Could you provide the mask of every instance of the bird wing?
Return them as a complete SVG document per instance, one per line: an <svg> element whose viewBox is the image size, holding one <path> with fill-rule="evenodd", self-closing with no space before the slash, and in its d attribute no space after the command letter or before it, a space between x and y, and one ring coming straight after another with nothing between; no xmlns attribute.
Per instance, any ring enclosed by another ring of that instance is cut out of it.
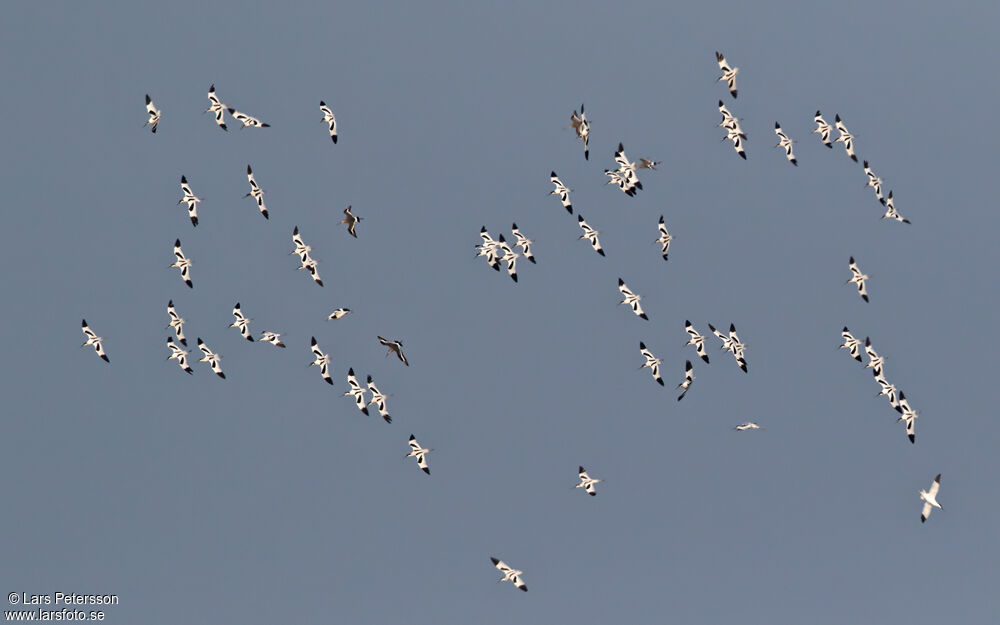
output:
<svg viewBox="0 0 1000 625"><path fill-rule="evenodd" d="M940 488L940 479L942 475L938 474L932 484L929 490L929 494L932 499L936 499L937 494Z"/></svg>

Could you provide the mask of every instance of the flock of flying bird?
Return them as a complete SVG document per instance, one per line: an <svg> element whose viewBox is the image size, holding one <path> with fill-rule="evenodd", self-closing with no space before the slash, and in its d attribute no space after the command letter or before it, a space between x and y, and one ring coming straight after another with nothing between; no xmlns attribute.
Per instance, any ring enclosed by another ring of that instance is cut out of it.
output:
<svg viewBox="0 0 1000 625"><path fill-rule="evenodd" d="M910 407L905 395L884 377L884 358L878 355L867 336L862 343L844 326L841 347L860 363L862 347L869 360L867 364L892 408L896 410L911 443L915 442L914 426L918 413ZM512 280L518 282L517 261L520 257L535 263L531 248L533 241L523 235L515 222L511 230L513 247L501 233L495 240L483 226L475 257L483 257L491 268L499 272L501 262ZM630 198L644 187L637 174L640 169L655 170L659 162L643 158L637 163L630 161L621 142L613 155L617 168L603 170L609 184L614 184ZM359 411L369 416L368 407L374 405L386 423L393 422L387 408L387 395L378 388L369 374L363 387L352 368L348 368L348 390L342 395L351 397ZM188 375L194 372L188 363L183 319L170 299L166 310L175 336L166 337L170 356ZM217 95L213 83L208 92L209 107L204 112L213 113L216 125L227 131L226 112L246 128L266 128L270 125L224 104ZM719 100L720 122L739 157L747 159L743 141L748 140L738 118ZM305 269L317 285L324 286L318 272L318 263L296 226L291 234L294 248L289 254L299 256L299 269ZM708 323L709 330L721 341L720 348L732 355L743 372L749 372L743 344L731 322L727 335ZM910 224L895 211L892 192L882 195L882 181L864 160L864 171L878 201L887 208L882 217ZM579 111L572 111L570 126L583 143L585 161L589 159L590 123L581 104ZM309 344L314 359L308 365L318 367L323 380L333 386L331 356L322 350L314 336ZM177 204L185 204L191 225L199 226L197 208L202 199L195 195L185 175L180 178L183 196ZM639 319L649 320L640 303L642 298L619 277L620 305L628 306ZM684 322L689 345L706 365L710 362L705 338L688 319ZM942 477L938 474L928 491L920 490L922 523L934 508L942 508L936 499ZM722 53L715 53L722 74L717 80L725 82L733 99L737 98L736 78L740 68L730 66ZM191 261L183 252L179 238L174 243L175 262L169 267L178 269L185 284L192 289ZM597 254L606 256L597 231L579 213L576 220L582 232L578 239L586 239ZM196 341L204 362L220 378L225 379L220 357L199 336ZM520 572L495 557L490 559L503 576L499 581L509 581L522 591L528 590ZM640 340L640 353L656 384L665 385L660 373L661 360ZM244 196L253 198L261 215L269 220L269 213L250 164L246 167L250 191ZM249 342L254 342L249 319L237 301L232 311L234 328ZM862 272L851 255L849 262L851 279L863 301L868 302L867 275ZM839 136L833 141L843 143L847 155L857 163L853 138L838 114L834 117ZM413 457L422 471L431 474L425 456L433 450L422 447L411 433L407 457ZM571 189L552 171L549 178L562 205L572 216ZM93 347L99 357L110 363L100 338L83 319L84 347ZM774 130L789 162L798 167L792 140L777 121ZM661 214L657 226L661 257L667 262L672 238ZM821 143L832 149L832 128L817 110L814 119ZM333 144L338 142L336 117L323 100L319 106ZM595 485L602 480L593 478L580 465L577 486L591 496L597 496ZM677 400L683 400L695 380L692 362L686 359L683 379L676 387L682 390ZM400 341L377 336L379 342L405 365L409 366ZM147 125L156 133L162 113L146 95ZM279 331L263 330L257 341L285 349ZM343 221L350 235L357 238L356 227L362 218L354 215L350 206L346 207ZM763 430L759 424L749 421L733 427L736 431ZM327 318L335 321L353 312L348 308L337 308Z"/></svg>

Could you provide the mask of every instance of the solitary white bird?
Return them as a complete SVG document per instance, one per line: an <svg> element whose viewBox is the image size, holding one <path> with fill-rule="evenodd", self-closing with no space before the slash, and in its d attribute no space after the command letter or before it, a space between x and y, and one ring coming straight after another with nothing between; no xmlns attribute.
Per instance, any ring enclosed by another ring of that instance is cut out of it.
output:
<svg viewBox="0 0 1000 625"><path fill-rule="evenodd" d="M869 359L869 361L864 368L873 368L873 375L877 377L881 375L884 362L884 358L879 355L872 346L869 336L868 338L867 336L864 344L866 353Z"/></svg>
<svg viewBox="0 0 1000 625"><path fill-rule="evenodd" d="M395 352L400 361L405 365L408 366L408 362L402 351L402 342L398 340L391 340L378 336L377 338L382 345L388 348L386 355L387 356L392 353Z"/></svg>
<svg viewBox="0 0 1000 625"><path fill-rule="evenodd" d="M220 128L227 131L227 128L224 117L227 107L223 104L215 93L214 84L212 84L208 92L208 98L210 102L210 107L204 111L215 114L215 121Z"/></svg>
<svg viewBox="0 0 1000 625"><path fill-rule="evenodd" d="M500 234L498 243L500 249L504 252L504 256L499 259L507 264L507 271L509 275L515 283L518 281L516 267L516 260L520 255L514 251L505 240L503 234Z"/></svg>
<svg viewBox="0 0 1000 625"><path fill-rule="evenodd" d="M780 147L784 149L788 161L797 167L797 161L793 151L793 142L783 131L778 122L775 122L775 132L779 139L779 143L774 147Z"/></svg>
<svg viewBox="0 0 1000 625"><path fill-rule="evenodd" d="M483 242L475 246L478 251L475 257L484 257L489 266L499 272L500 269L498 252L499 248L499 243L492 238L484 225L480 232L480 236Z"/></svg>
<svg viewBox="0 0 1000 625"><path fill-rule="evenodd" d="M199 337L197 340L197 344L204 356L198 361L208 363L211 368L220 378L225 379L226 377L220 366L221 355L213 352Z"/></svg>
<svg viewBox="0 0 1000 625"><path fill-rule="evenodd" d="M495 567L504 575L498 582L510 581L519 589L526 592L527 588L520 576L523 575L523 571L516 570L494 557L490 557Z"/></svg>
<svg viewBox="0 0 1000 625"><path fill-rule="evenodd" d="M764 429L763 427L752 421L749 421L736 426L733 429L737 431L758 430Z"/></svg>
<svg viewBox="0 0 1000 625"><path fill-rule="evenodd" d="M585 160L589 160L589 140L590 124L586 117L583 104L581 104L579 114L574 110L571 116L571 123L570 127L574 129L579 139L583 140L584 148Z"/></svg>
<svg viewBox="0 0 1000 625"><path fill-rule="evenodd" d="M748 372L748 366L745 357L745 344L741 342L735 330L735 326L731 323L729 336L731 341L732 352L742 370L746 373Z"/></svg>
<svg viewBox="0 0 1000 625"><path fill-rule="evenodd" d="M940 485L941 474L937 474L929 490L928 491L920 490L920 499L924 502L921 514L921 522L924 523L930 515L932 508L937 508L943 510L943 507L937 502L936 497L939 491Z"/></svg>
<svg viewBox="0 0 1000 625"><path fill-rule="evenodd" d="M602 256L605 256L605 253L601 246L599 239L598 240L599 231L592 228L585 222L583 217L581 214L578 218L578 223L583 232L579 239L587 239L590 243L595 251Z"/></svg>
<svg viewBox="0 0 1000 625"><path fill-rule="evenodd" d="M352 214L351 210L353 206L349 205L343 212L346 217L339 222L340 223L346 224L348 232L352 237L357 238L355 230L357 223L363 219Z"/></svg>
<svg viewBox="0 0 1000 625"><path fill-rule="evenodd" d="M641 354L645 359L645 363L640 368L649 367L653 378L659 385L663 386L664 384L659 371L659 365L661 364L661 360L655 357L647 348L643 342L640 342L639 345Z"/></svg>
<svg viewBox="0 0 1000 625"><path fill-rule="evenodd" d="M263 199L263 195L264 191L260 188L255 179L250 165L247 166L247 175L250 186L250 192L243 197L252 197L256 202L259 210L265 219L269 219L269 215Z"/></svg>
<svg viewBox="0 0 1000 625"><path fill-rule="evenodd" d="M845 283L848 284L856 284L859 293L861 297L865 302L869 302L869 299L866 288L866 282L869 278L869 276L863 273L858 267L852 255L849 259L849 268L852 274L852 278Z"/></svg>
<svg viewBox="0 0 1000 625"><path fill-rule="evenodd" d="M575 488L584 488L587 493L591 496L596 496L595 485L603 480L592 478L588 475L583 466L579 466L579 475L580 483L575 486Z"/></svg>
<svg viewBox="0 0 1000 625"><path fill-rule="evenodd" d="M337 129L337 121L331 109L321 99L320 108L323 115L322 122L328 124L330 136L334 144L336 144L338 140Z"/></svg>
<svg viewBox="0 0 1000 625"><path fill-rule="evenodd" d="M386 423L391 423L392 419L387 410L386 403L387 395L383 394L376 386L371 375L367 375L367 391L370 392L372 397L368 404L369 405L375 404L379 412L380 416L384 419Z"/></svg>
<svg viewBox="0 0 1000 625"><path fill-rule="evenodd" d="M881 186L883 182L881 178L874 174L874 173L869 166L867 159L863 163L864 171L868 178L868 182L866 183L866 187L872 187L875 193L877 198L882 205L886 205L886 201L882 193Z"/></svg>
<svg viewBox="0 0 1000 625"><path fill-rule="evenodd" d="M265 127L270 127L270 124L262 122L258 119L245 113L242 113L233 108L228 108L229 113L237 120L241 122L242 124L241 128L252 127L264 128Z"/></svg>
<svg viewBox="0 0 1000 625"><path fill-rule="evenodd" d="M520 232L516 223L512 223L512 234L516 237L516 241L515 245L520 248L521 248L523 257L527 260L534 264L537 264L531 252L531 245L533 241L527 238Z"/></svg>
<svg viewBox="0 0 1000 625"><path fill-rule="evenodd" d="M893 193L890 189L886 202L887 209L881 219L894 219L903 223L910 224L911 222L907 219L902 217L896 210L894 204Z"/></svg>
<svg viewBox="0 0 1000 625"><path fill-rule="evenodd" d="M618 305L627 305L631 307L635 315L645 320L649 320L647 316L643 311L640 304L641 296L631 291L620 277L618 283L618 288L624 299Z"/></svg>
<svg viewBox="0 0 1000 625"><path fill-rule="evenodd" d="M184 195L178 202L177 204L186 203L189 217L193 226L197 227L198 223L197 208L198 203L202 201L202 199L195 196L192 191L186 179L186 176L182 175L181 182L182 191Z"/></svg>
<svg viewBox="0 0 1000 625"><path fill-rule="evenodd" d="M350 308L338 308L333 310L329 316L328 315L328 320L338 320L343 317L352 312Z"/></svg>
<svg viewBox="0 0 1000 625"><path fill-rule="evenodd" d="M228 327L233 328L238 328L242 337L253 343L253 339L249 329L249 323L252 319L245 317L241 309L240 303L238 301L234 307L232 313L235 319L235 321Z"/></svg>
<svg viewBox="0 0 1000 625"><path fill-rule="evenodd" d="M707 365L710 361L705 348L705 337L698 332L693 326L689 319L685 321L685 330L689 336L689 339L685 346L690 345L694 346L698 354Z"/></svg>
<svg viewBox="0 0 1000 625"><path fill-rule="evenodd" d="M900 392L896 409L901 415L897 420L897 422L901 421L905 423L907 437L913 445L915 442L915 420L920 414L911 408L903 392Z"/></svg>
<svg viewBox="0 0 1000 625"><path fill-rule="evenodd" d="M814 118L817 128L812 131L815 134L819 134L823 144L832 149L833 146L830 140L830 136L833 129L832 126L827 123L822 116L820 111L817 110Z"/></svg>
<svg viewBox="0 0 1000 625"><path fill-rule="evenodd" d="M97 355L105 361L109 363L110 361L103 348L103 338L96 335L89 327L85 319L82 319L82 331L87 338L81 347L93 346Z"/></svg>
<svg viewBox="0 0 1000 625"><path fill-rule="evenodd" d="M174 329L178 340L182 345L187 346L186 339L183 332L184 319L180 317L175 308L171 298L168 302L168 306L167 311L170 318L170 323L164 329L170 328Z"/></svg>
<svg viewBox="0 0 1000 625"><path fill-rule="evenodd" d="M179 367L189 374L193 374L193 370L189 366L187 362L187 356L188 352L180 347L173 341L173 337L168 336L166 340L167 346L171 350L171 354L168 358L168 360L177 360Z"/></svg>
<svg viewBox="0 0 1000 625"><path fill-rule="evenodd" d="M406 457L414 457L418 465L426 474L430 475L430 470L425 458L426 454L434 450L422 448L411 433L409 440L409 445L411 450Z"/></svg>
<svg viewBox="0 0 1000 625"><path fill-rule="evenodd" d="M844 342L840 347L840 349L848 349L850 356L859 362L862 362L862 358L860 354L861 341L853 336L846 325L843 329L841 334Z"/></svg>
<svg viewBox="0 0 1000 625"><path fill-rule="evenodd" d="M314 336L311 339L311 350L314 356L314 360L308 365L313 366L319 366L322 378L330 385L334 385L329 369L329 365L331 361L330 356L322 352Z"/></svg>
<svg viewBox="0 0 1000 625"><path fill-rule="evenodd" d="M559 196L561 202L565 209L571 214L573 213L572 204L569 195L571 190L563 184L554 171L552 171L549 178L555 187L553 191L550 191L550 195L555 195Z"/></svg>
<svg viewBox="0 0 1000 625"><path fill-rule="evenodd" d="M353 368L349 368L348 377L348 381L349 387L348 391L343 394L345 396L352 396L354 399L358 408L364 415L368 416L367 403L365 400L366 389L362 388L355 376Z"/></svg>
<svg viewBox="0 0 1000 625"><path fill-rule="evenodd" d="M143 125L150 125L152 133L156 132L158 122L161 116L161 111L156 108L148 93L145 97L146 104L146 108L149 118Z"/></svg>
<svg viewBox="0 0 1000 625"><path fill-rule="evenodd" d="M301 262L300 266L296 269L306 269L312 278L320 287L324 286L323 282L318 273L318 261L310 257L306 256Z"/></svg>
<svg viewBox="0 0 1000 625"><path fill-rule="evenodd" d="M692 384L694 379L692 363L688 360L685 367L685 380L676 387L683 389L682 392L677 399L679 402L685 396Z"/></svg>
<svg viewBox="0 0 1000 625"><path fill-rule="evenodd" d="M722 73L722 74L716 81L725 81L731 94L734 99L737 98L737 89L735 83L735 78L739 71L738 67L734 68L729 66L723 54L716 51L717 62Z"/></svg>
<svg viewBox="0 0 1000 625"><path fill-rule="evenodd" d="M835 117L835 121L836 127L840 134L838 138L834 141L843 143L847 154L848 154L853 161L857 162L857 157L854 152L853 145L854 136L850 133L840 118L838 113Z"/></svg>
<svg viewBox="0 0 1000 625"><path fill-rule="evenodd" d="M174 249L175 261L170 267L179 269L182 279L189 288L193 288L193 284L190 278L190 269L192 262L184 254L179 239L175 239Z"/></svg>
<svg viewBox="0 0 1000 625"><path fill-rule="evenodd" d="M269 343L280 348L285 348L286 346L280 339L281 334L276 332L268 331L263 331L259 339L260 342L265 343Z"/></svg>
<svg viewBox="0 0 1000 625"><path fill-rule="evenodd" d="M661 244L661 253L662 257L666 262L668 259L668 254L671 242L673 238L666 227L664 221L664 216L661 214L658 224L659 238L653 242Z"/></svg>

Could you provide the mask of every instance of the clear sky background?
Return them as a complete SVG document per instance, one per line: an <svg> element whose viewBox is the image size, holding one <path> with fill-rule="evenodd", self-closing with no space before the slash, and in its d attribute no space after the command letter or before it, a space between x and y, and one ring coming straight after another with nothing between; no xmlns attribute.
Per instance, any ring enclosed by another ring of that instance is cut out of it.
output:
<svg viewBox="0 0 1000 625"><path fill-rule="evenodd" d="M470 3L14 3L4 10L0 54L5 60L2 117L4 382L0 591L116 593L107 623L891 623L996 622L1000 613L1000 437L996 430L998 213L995 199L996 3L700 3L512 2L496 8ZM814 110L841 115L911 226L885 221L860 166L811 135ZM920 412L913 446L867 370L837 349L844 324L886 356L885 372ZM534 242L538 265L521 264L518 285L472 256L483 224L496 236L516 222ZM225 382L196 361L190 378L166 360L166 301L174 299L193 349L198 335L224 356ZM710 339L710 366L685 347L684 319L701 329L735 323L747 347L748 375ZM393 424L362 416L344 393L348 366L374 377L389 398ZM639 172L646 190L631 199L603 181L619 140L630 157L663 160L658 172ZM204 111L211 82L224 102L272 124L270 129L220 131ZM551 169L573 190L573 205L601 235L607 258L596 256L550 190ZM282 331L289 349L247 343L228 327L236 300L260 330ZM740 160L717 127L719 98L744 122L748 160ZM314 250L326 288L317 288L289 254L295 224ZM944 509L921 525L919 493L939 472ZM333 357L334 388L307 365L312 334ZM716 49L741 68L737 101L717 82ZM590 162L567 124L582 101L592 122ZM529 593L497 583L490 555L523 569ZM196 230L178 202L182 173L203 201ZM641 339L663 360L664 390L639 368ZM870 276L868 305L845 283L851 254ZM80 346L83 317L104 338L110 366ZM619 275L642 297L649 322L617 304ZM193 262L191 291L169 265L177 237ZM246 164L267 192L268 222L247 198ZM429 478L405 454L410 433L431 448ZM775 120L796 140L797 169L775 147ZM411 367L383 355L378 335L403 339ZM318 112L321 98L337 113L341 142L333 146ZM675 240L667 263L653 242L661 213ZM602 481L594 499L573 488L581 464ZM164 112L156 135L143 127L146 92ZM362 218L355 241L338 222L349 203ZM683 403L674 400L688 358L697 378ZM768 427L759 433L730 430L745 419ZM356 312L335 323L325 317L340 305Z"/></svg>

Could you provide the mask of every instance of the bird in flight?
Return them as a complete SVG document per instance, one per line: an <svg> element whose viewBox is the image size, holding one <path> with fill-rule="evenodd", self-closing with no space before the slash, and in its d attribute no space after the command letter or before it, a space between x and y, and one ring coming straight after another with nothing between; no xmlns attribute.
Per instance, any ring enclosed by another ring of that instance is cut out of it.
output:
<svg viewBox="0 0 1000 625"><path fill-rule="evenodd" d="M179 316L173 304L172 300L169 300L167 311L170 318L170 323L164 328L174 328L178 340L182 345L187 346L186 339L183 332L183 325L186 321Z"/></svg>
<svg viewBox="0 0 1000 625"><path fill-rule="evenodd" d="M727 108L721 98L718 102L718 108L723 118L718 125L719 126L728 129L739 129L739 119L734 116Z"/></svg>
<svg viewBox="0 0 1000 625"><path fill-rule="evenodd" d="M270 124L262 122L258 119L245 113L242 113L233 108L228 108L229 113L237 120L241 122L242 124L241 128L252 127L263 128L270 127Z"/></svg>
<svg viewBox="0 0 1000 625"><path fill-rule="evenodd" d="M861 341L853 336L846 325L843 329L841 334L844 342L840 347L840 349L848 349L850 356L859 362L862 362L862 358L860 354Z"/></svg>
<svg viewBox="0 0 1000 625"><path fill-rule="evenodd" d="M187 204L187 209L190 220L193 226L197 227L198 223L197 208L197 204L202 201L202 200L194 195L186 179L186 176L182 175L181 182L182 191L184 195L178 202L178 204L185 203Z"/></svg>
<svg viewBox="0 0 1000 625"><path fill-rule="evenodd" d="M348 381L349 387L348 391L343 394L345 396L352 396L354 399L358 408L365 416L369 415L365 398L366 389L362 388L355 376L353 368L349 368L348 377Z"/></svg>
<svg viewBox="0 0 1000 625"><path fill-rule="evenodd" d="M580 483L575 486L575 488L584 488L587 493L591 496L596 496L595 484L603 480L592 478L588 475L583 466L579 466L579 475Z"/></svg>
<svg viewBox="0 0 1000 625"><path fill-rule="evenodd" d="M733 429L737 431L758 430L764 429L763 427L752 421L749 421L736 426Z"/></svg>
<svg viewBox="0 0 1000 625"><path fill-rule="evenodd" d="M305 244L296 225L293 230L293 242L296 246L290 254L295 254L299 255L301 264L297 269L306 269L310 274L313 280L321 287L324 285L318 274L318 262L310 256L311 247Z"/></svg>
<svg viewBox="0 0 1000 625"><path fill-rule="evenodd" d="M627 286L620 277L618 283L618 288L624 299L618 305L627 305L631 307L635 315L645 320L649 320L647 316L643 311L639 302L642 298L641 296L632 292Z"/></svg>
<svg viewBox="0 0 1000 625"><path fill-rule="evenodd" d="M263 195L264 191L260 188L255 179L250 165L247 165L247 175L250 186L250 192L245 195L244 198L251 197L256 201L259 211L265 219L269 219L269 215L263 199Z"/></svg>
<svg viewBox="0 0 1000 625"><path fill-rule="evenodd" d="M253 343L253 339L249 329L249 323L252 319L245 317L241 309L240 303L238 301L234 307L232 313L236 320L228 327L233 328L238 328L242 337Z"/></svg>
<svg viewBox="0 0 1000 625"><path fill-rule="evenodd" d="M903 218L896 210L894 204L893 193L891 189L886 200L886 211L882 217L882 219L894 219L902 223L910 224L911 222L907 219Z"/></svg>
<svg viewBox="0 0 1000 625"><path fill-rule="evenodd" d="M146 108L149 118L144 124L144 126L150 125L152 133L156 133L157 126L161 116L161 111L156 108L148 93L145 97L146 104Z"/></svg>
<svg viewBox="0 0 1000 625"><path fill-rule="evenodd" d="M638 169L647 169L655 171L657 167L663 161L656 161L644 158L640 158L640 163L635 167Z"/></svg>
<svg viewBox="0 0 1000 625"><path fill-rule="evenodd" d="M689 340L685 345L691 345L695 347L697 353L707 365L710 361L705 348L705 337L698 332L693 326L689 319L684 322L686 323L685 330L689 336Z"/></svg>
<svg viewBox="0 0 1000 625"><path fill-rule="evenodd" d="M188 374L193 374L193 370L189 366L187 362L187 356L188 352L174 343L173 338L168 336L166 340L168 348L171 350L171 354L168 358L168 360L177 360L179 367Z"/></svg>
<svg viewBox="0 0 1000 625"><path fill-rule="evenodd" d="M717 62L722 73L722 74L716 81L725 81L732 96L735 100L737 97L737 89L735 83L735 78L739 71L739 67L730 67L725 58L724 55L716 51Z"/></svg>
<svg viewBox="0 0 1000 625"><path fill-rule="evenodd" d="M882 375L876 375L875 378L880 385L881 389L877 396L886 396L892 408L900 412L902 411L899 402L898 391L896 387L892 384Z"/></svg>
<svg viewBox="0 0 1000 625"><path fill-rule="evenodd" d="M746 139L746 136L738 126L727 128L727 136L724 138L731 141L734 149L740 157L746 160L746 154L743 146L742 141Z"/></svg>
<svg viewBox="0 0 1000 625"><path fill-rule="evenodd" d="M869 299L866 288L866 282L869 278L869 276L862 273L855 262L855 261L852 255L849 259L849 268L853 277L844 284L856 284L859 293L861 297L865 302L869 302Z"/></svg>
<svg viewBox="0 0 1000 625"><path fill-rule="evenodd" d="M663 260L668 261L668 254L671 242L673 238L666 227L665 224L663 215L661 215L658 224L659 238L653 242L661 244L661 253Z"/></svg>
<svg viewBox="0 0 1000 625"><path fill-rule="evenodd" d="M218 354L213 352L199 337L197 340L197 345L204 355L198 362L208 362L213 372L217 374L220 378L225 379L225 375L221 368L220 363L221 356Z"/></svg>
<svg viewBox="0 0 1000 625"><path fill-rule="evenodd" d="M516 238L515 246L521 248L523 257L533 264L537 264L531 252L531 245L533 241L527 238L520 232L516 223L512 223L512 233Z"/></svg>
<svg viewBox="0 0 1000 625"><path fill-rule="evenodd" d="M784 149L788 161L797 167L797 161L793 151L793 142L783 131L778 122L775 122L775 132L779 139L779 143L774 147L780 147Z"/></svg>
<svg viewBox="0 0 1000 625"><path fill-rule="evenodd" d="M418 465L428 476L430 473L429 467L426 462L425 455L434 450L422 448L413 435L411 434L409 441L409 445L411 450L406 457L414 457Z"/></svg>
<svg viewBox="0 0 1000 625"><path fill-rule="evenodd" d="M308 365L320 367L320 372L322 377L329 385L333 385L333 381L329 369L329 365L331 360L329 355L322 352L314 336L311 339L311 350L314 356L314 360Z"/></svg>
<svg viewBox="0 0 1000 625"><path fill-rule="evenodd" d="M694 378L692 363L688 360L685 367L685 379L676 387L682 389L682 393L677 398L678 401L682 400L691 386Z"/></svg>
<svg viewBox="0 0 1000 625"><path fill-rule="evenodd" d="M552 171L549 178L555 187L553 191L550 191L550 195L558 195L563 206L571 215L573 211L569 194L571 190L563 184L554 171Z"/></svg>
<svg viewBox="0 0 1000 625"><path fill-rule="evenodd" d="M897 420L897 422L901 421L905 423L907 437L913 445L915 442L915 420L918 416L918 412L911 408L903 392L900 392L896 409L901 415Z"/></svg>
<svg viewBox="0 0 1000 625"><path fill-rule="evenodd" d="M929 490L928 491L920 490L920 499L924 502L921 514L921 522L924 523L930 515L932 508L943 509L943 507L937 502L936 498L940 488L940 482L941 476L939 473L935 478Z"/></svg>
<svg viewBox="0 0 1000 625"><path fill-rule="evenodd" d="M857 162L857 157L854 152L853 145L854 136L850 133L842 121L838 113L835 117L835 125L840 134L836 140L834 141L843 143L847 154L853 161Z"/></svg>
<svg viewBox="0 0 1000 625"><path fill-rule="evenodd" d="M331 139L334 144L336 144L338 140L336 119L331 109L327 106L325 102L321 100L320 104L320 108L323 115L322 122L328 124Z"/></svg>
<svg viewBox="0 0 1000 625"><path fill-rule="evenodd" d="M475 246L478 251L475 257L484 257L489 266L499 272L500 268L499 263L499 258L497 253L500 248L498 242L494 240L488 232L484 225L480 232L480 236L483 242Z"/></svg>
<svg viewBox="0 0 1000 625"><path fill-rule="evenodd" d="M872 368L874 376L878 377L882 375L882 370L885 359L878 354L872 345L869 337L866 337L864 345L869 361L865 368Z"/></svg>
<svg viewBox="0 0 1000 625"><path fill-rule="evenodd" d="M823 118L820 111L817 110L814 118L817 128L812 131L815 134L819 134L823 144L832 149L833 145L830 139L831 132L833 128Z"/></svg>
<svg viewBox="0 0 1000 625"><path fill-rule="evenodd" d="M402 350L402 342L397 340L389 340L379 336L377 338L382 345L388 348L386 355L387 356L392 353L395 352L400 361L405 365L408 366L408 362Z"/></svg>
<svg viewBox="0 0 1000 625"><path fill-rule="evenodd" d="M347 225L347 230L352 237L357 238L355 230L356 224L363 219L352 214L351 210L353 206L349 205L343 212L346 217L339 222Z"/></svg>
<svg viewBox="0 0 1000 625"><path fill-rule="evenodd" d="M641 355L645 358L645 362L639 369L649 367L653 378L660 386L665 385L660 375L659 366L661 364L661 360L655 357L641 340L639 344Z"/></svg>
<svg viewBox="0 0 1000 625"><path fill-rule="evenodd" d="M333 310L329 316L328 315L328 320L337 320L343 317L352 312L350 308L338 308Z"/></svg>
<svg viewBox="0 0 1000 625"><path fill-rule="evenodd" d="M494 557L490 557L495 567L504 575L498 582L510 581L514 586L523 591L527 592L527 587L520 576L523 575L523 571L513 569L502 561Z"/></svg>
<svg viewBox="0 0 1000 625"><path fill-rule="evenodd" d="M498 242L499 248L505 254L498 260L505 262L507 265L507 271L509 275L516 284L517 281L516 260L520 255L514 251L506 241L502 233L501 235L500 233Z"/></svg>
<svg viewBox="0 0 1000 625"><path fill-rule="evenodd" d="M82 331L87 338L81 347L93 346L98 356L106 362L110 362L108 357L103 348L103 338L96 335L96 334L88 325L84 318L82 321Z"/></svg>
<svg viewBox="0 0 1000 625"><path fill-rule="evenodd" d="M579 139L583 141L584 147L585 160L589 160L589 140L590 124L586 117L582 103L578 114L575 109L571 116L571 123L570 127L575 131Z"/></svg>
<svg viewBox="0 0 1000 625"><path fill-rule="evenodd" d="M605 174L611 179L607 184L617 183L620 189L628 196L634 197L637 191L644 189L636 174L637 165L629 160L624 151L623 144L619 142L614 158L619 167L615 170L605 170Z"/></svg>
<svg viewBox="0 0 1000 625"><path fill-rule="evenodd" d="M386 403L387 395L383 394L376 386L371 375L367 375L367 391L371 393L372 398L368 403L368 405L376 405L380 415L385 421L387 423L391 423L392 419L387 410Z"/></svg>
<svg viewBox="0 0 1000 625"><path fill-rule="evenodd" d="M872 187L875 193L877 198L882 205L886 205L886 201L883 196L881 186L883 182L881 178L875 175L869 166L868 162L866 159L863 163L864 171L868 178L868 182L866 183L866 187Z"/></svg>
<svg viewBox="0 0 1000 625"><path fill-rule="evenodd" d="M265 343L269 343L280 348L285 348L286 346L280 339L281 334L276 332L268 331L263 331L259 339L260 342Z"/></svg>
<svg viewBox="0 0 1000 625"><path fill-rule="evenodd" d="M189 273L192 262L184 254L179 239L176 239L174 246L174 254L176 259L174 263L169 266L172 268L178 268L182 278L185 283L189 288L194 288Z"/></svg>
<svg viewBox="0 0 1000 625"><path fill-rule="evenodd" d="M219 127L225 131L227 128L224 117L225 112L227 108L219 99L215 92L214 84L212 84L208 92L208 98L210 102L210 107L204 111L214 113L215 117L215 121Z"/></svg>
<svg viewBox="0 0 1000 625"><path fill-rule="evenodd" d="M602 256L606 256L598 238L599 232L588 225L581 214L578 218L578 223L583 232L579 239L587 239L590 243L595 251Z"/></svg>

